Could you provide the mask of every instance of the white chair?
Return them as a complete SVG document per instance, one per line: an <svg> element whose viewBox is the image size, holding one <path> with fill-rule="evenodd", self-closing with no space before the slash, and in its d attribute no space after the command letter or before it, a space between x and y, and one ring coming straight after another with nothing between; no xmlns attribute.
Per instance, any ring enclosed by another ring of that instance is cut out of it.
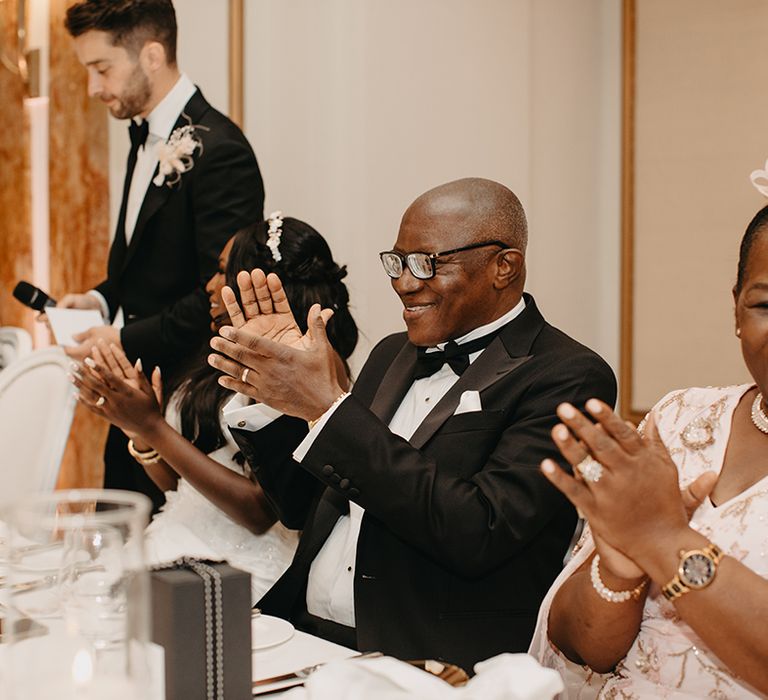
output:
<svg viewBox="0 0 768 700"><path fill-rule="evenodd" d="M75 409L74 388L67 376L70 361L60 348L52 347L30 353L0 372L0 506L15 501L25 493L54 490Z"/></svg>
<svg viewBox="0 0 768 700"><path fill-rule="evenodd" d="M15 360L25 356L32 352L32 339L29 333L25 329L11 326L0 327L0 370L11 364Z"/></svg>

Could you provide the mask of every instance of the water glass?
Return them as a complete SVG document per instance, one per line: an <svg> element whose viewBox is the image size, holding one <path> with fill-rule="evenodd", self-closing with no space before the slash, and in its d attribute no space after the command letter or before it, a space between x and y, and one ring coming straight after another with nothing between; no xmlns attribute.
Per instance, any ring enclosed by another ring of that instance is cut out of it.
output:
<svg viewBox="0 0 768 700"><path fill-rule="evenodd" d="M2 643L0 647L1 679L13 700L41 698L63 700L144 700L148 695L149 592L143 547L143 531L148 521L151 503L144 495L116 490L73 490L30 496L3 511L4 530L0 569Z"/></svg>

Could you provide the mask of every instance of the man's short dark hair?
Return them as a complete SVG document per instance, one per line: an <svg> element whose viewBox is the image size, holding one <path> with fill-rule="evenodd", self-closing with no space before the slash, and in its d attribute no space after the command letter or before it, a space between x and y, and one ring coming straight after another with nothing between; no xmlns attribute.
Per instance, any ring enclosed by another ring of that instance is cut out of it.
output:
<svg viewBox="0 0 768 700"><path fill-rule="evenodd" d="M174 8L171 0L84 0L71 6L66 12L65 27L72 37L76 37L93 30L109 33L113 45L123 47L136 56L147 41L157 41L164 46L167 64L176 65L177 24Z"/></svg>

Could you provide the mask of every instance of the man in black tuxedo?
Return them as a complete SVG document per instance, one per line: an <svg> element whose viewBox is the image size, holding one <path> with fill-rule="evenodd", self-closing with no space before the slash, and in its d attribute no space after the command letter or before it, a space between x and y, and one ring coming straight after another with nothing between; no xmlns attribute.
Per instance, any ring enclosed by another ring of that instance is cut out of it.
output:
<svg viewBox="0 0 768 700"><path fill-rule="evenodd" d="M85 0L68 8L65 22L79 59L88 71L88 94L103 101L116 119L130 119L131 142L120 212L110 252L106 279L88 293L64 295L58 307L99 309L109 325L94 327L76 337L80 344L66 350L74 359L85 359L99 337L123 348L132 362L140 358L146 371L157 364L170 371L205 342L210 325L209 302L203 285L218 270L218 257L228 239L240 228L263 218L264 188L255 155L240 129L208 103L187 76L179 71L176 61L176 18L171 0ZM105 486L143 491L151 496L157 509L163 497L142 469L127 453L125 436L113 426L105 453Z"/></svg>
<svg viewBox="0 0 768 700"><path fill-rule="evenodd" d="M614 374L601 357L548 324L524 289L527 230L522 205L510 190L489 180L465 179L439 187L419 197L404 214L394 249L380 256L402 305L407 331L387 337L374 348L350 394L343 390L318 307L311 309L308 335L296 342L297 332L276 334L292 345L267 340L288 318L277 278L249 285L242 273L239 280L246 321L242 327L223 329L210 345L222 355L212 355L209 362L226 373L220 382L285 414L266 424L255 415L263 410L259 404L232 412L229 419L237 441L286 525L304 531L292 566L258 604L266 612L289 618L303 629L364 650L379 650L403 658L441 658L471 669L475 662L504 651L526 651L533 631L540 602L559 571L576 523L576 512L539 472L543 458L559 459L550 435L560 402L582 405L593 395L613 405L616 389ZM262 447L275 445L279 435L287 447L281 455Z"/></svg>

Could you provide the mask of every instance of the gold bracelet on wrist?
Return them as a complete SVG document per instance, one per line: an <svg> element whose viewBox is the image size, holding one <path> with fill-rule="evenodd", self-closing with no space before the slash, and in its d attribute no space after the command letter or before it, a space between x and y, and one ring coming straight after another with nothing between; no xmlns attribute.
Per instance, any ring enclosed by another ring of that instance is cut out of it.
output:
<svg viewBox="0 0 768 700"><path fill-rule="evenodd" d="M160 461L161 457L157 450L150 448L150 450L144 451L139 451L134 444L133 439L129 439L127 448L131 456L143 465L148 465L156 463Z"/></svg>
<svg viewBox="0 0 768 700"><path fill-rule="evenodd" d="M616 603L626 602L630 599L639 600L643 591L648 584L650 579L646 578L632 590L614 591L608 588L603 582L599 573L599 562L600 558L599 554L595 554L590 569L590 576L593 588L600 597L609 602Z"/></svg>
<svg viewBox="0 0 768 700"><path fill-rule="evenodd" d="M349 392L345 391L340 394L324 412L319 416L315 419L309 420L307 421L309 429L312 430L327 412L331 410L349 395Z"/></svg>

